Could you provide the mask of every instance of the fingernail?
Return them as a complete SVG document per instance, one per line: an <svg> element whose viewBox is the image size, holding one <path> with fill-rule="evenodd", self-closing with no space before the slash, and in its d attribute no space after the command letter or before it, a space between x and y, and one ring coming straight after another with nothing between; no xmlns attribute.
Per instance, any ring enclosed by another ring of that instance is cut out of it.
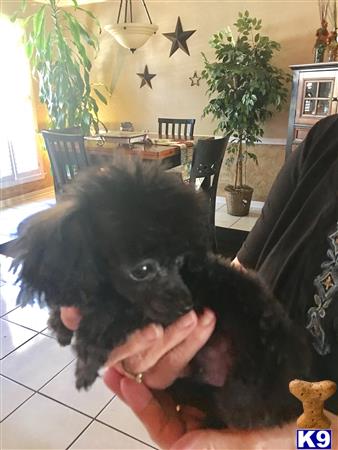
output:
<svg viewBox="0 0 338 450"><path fill-rule="evenodd" d="M146 340L151 341L158 339L162 334L162 328L159 326L152 324L151 325L147 327L144 331L144 336Z"/></svg>
<svg viewBox="0 0 338 450"><path fill-rule="evenodd" d="M211 323L215 321L215 316L211 311L207 310L206 310L200 320L201 325L205 327L210 325Z"/></svg>
<svg viewBox="0 0 338 450"><path fill-rule="evenodd" d="M178 326L181 328L186 328L191 326L196 322L195 313L192 311L190 311L190 312L179 319Z"/></svg>

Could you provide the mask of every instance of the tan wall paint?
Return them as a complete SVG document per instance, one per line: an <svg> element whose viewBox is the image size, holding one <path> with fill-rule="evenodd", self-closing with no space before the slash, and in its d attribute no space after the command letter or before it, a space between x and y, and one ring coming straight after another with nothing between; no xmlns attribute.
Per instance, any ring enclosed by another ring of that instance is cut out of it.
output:
<svg viewBox="0 0 338 450"><path fill-rule="evenodd" d="M117 126L121 120L131 120L137 128L144 128L156 131L157 116L193 117L197 119L196 134L211 134L216 127L210 118L201 119L202 111L207 102L205 81L201 80L201 87L191 87L189 79L194 70L201 71L203 67L202 51L212 58L212 51L208 43L212 34L234 23L239 11L249 10L251 14L263 20L263 33L281 43L282 49L275 59L277 65L285 69L291 64L311 62L315 31L319 23L317 1L238 1L187 1L147 1L153 21L159 25L158 33L132 55L129 51L121 47L104 31L101 38L101 51L96 61L93 74L95 79L102 81L112 87L113 93L108 108L102 109L103 117L108 124ZM169 59L170 41L161 35L174 30L178 15L180 15L184 30L197 30L188 41L191 57L179 50ZM277 115L265 127L265 137L285 138L287 130L287 106L284 112ZM118 1L92 5L92 9L98 17L103 26L116 21ZM146 63L150 71L158 75L152 80L153 90L147 87L139 88L140 80L135 73L142 72Z"/></svg>
<svg viewBox="0 0 338 450"><path fill-rule="evenodd" d="M270 189L272 184L284 161L285 155L285 150L284 146L278 145L257 145L255 149L259 162L258 166L251 161L248 162L246 172L245 183L253 187L254 189L253 199L259 201L264 201ZM234 170L228 170L224 163L221 172L218 185L218 195L224 196L224 187L228 184L233 184L234 178Z"/></svg>
<svg viewBox="0 0 338 450"><path fill-rule="evenodd" d="M159 25L159 31L146 45L136 51L133 55L114 41L107 32L103 32L101 40L101 50L96 61L94 72L95 78L106 83L114 90L108 106L102 112L102 117L109 126L116 128L121 121L129 120L133 122L136 128L156 131L158 117L193 117L197 119L195 131L198 135L212 134L216 126L210 117L201 119L203 107L207 104L206 85L202 79L199 87L191 87L189 78L196 69L200 73L203 67L202 52L212 59L213 52L208 43L212 34L235 22L239 11L249 10L251 15L262 19L263 25L262 32L281 44L281 50L274 59L275 64L286 70L290 64L312 63L314 36L319 23L318 6L317 1L279 1L275 0L259 1L187 1L147 1L147 2L153 21ZM254 187L254 200L264 200L276 175L284 161L284 146L265 145L256 147L260 166L249 163L247 182ZM191 57L179 50L169 59L170 43L161 33L174 31L178 15L182 18L183 30L198 30L187 40ZM277 114L265 126L265 137L285 139L287 135L288 103L283 112ZM116 20L118 1L92 5L92 9L98 17L103 26ZM142 72L146 63L150 71L158 75L152 80L153 90L147 87L139 88L140 80L135 73ZM219 189L220 195L225 184L234 180L223 165Z"/></svg>
<svg viewBox="0 0 338 450"><path fill-rule="evenodd" d="M105 30L101 36L101 48L93 68L93 81L102 82L112 88L113 92L107 107L100 103L101 117L108 127L116 129L121 121L131 120L137 129L146 129L156 133L158 116L193 117L197 119L195 131L197 135L212 134L217 125L209 118L201 118L203 107L207 104L206 85L202 79L200 87L191 87L189 78L196 69L200 73L203 67L201 51L211 58L213 53L208 43L212 34L234 23L239 12L248 9L251 15L263 19L263 33L280 43L282 48L274 61L280 68L287 69L290 64L311 63L313 58L312 52L315 32L319 25L318 0L303 1L283 0L246 1L182 0L146 0L154 23L159 24L159 31L148 43L133 54L118 45ZM252 169L248 182L255 188L254 199L264 199L275 176L284 159L283 146L263 146L258 148L259 166ZM184 30L197 30L188 41L190 57L179 50L169 59L170 43L161 33L174 31L178 15L181 18ZM100 21L102 26L116 22L119 0L87 5ZM287 134L288 104L282 113L279 113L265 125L265 137L285 139ZM140 78L135 74L143 71L145 64L149 67L150 72L158 75L152 80L153 90L146 86L140 89ZM144 10L134 0L134 20L145 20ZM18 3L11 0L2 0L2 12L13 12L13 4ZM44 108L37 109L40 128L46 125L46 117ZM226 177L224 168L221 180L221 187Z"/></svg>

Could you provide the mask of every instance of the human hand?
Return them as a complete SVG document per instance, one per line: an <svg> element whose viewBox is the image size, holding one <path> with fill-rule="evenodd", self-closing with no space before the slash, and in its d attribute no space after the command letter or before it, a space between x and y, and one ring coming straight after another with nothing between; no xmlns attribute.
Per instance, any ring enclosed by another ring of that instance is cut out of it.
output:
<svg viewBox="0 0 338 450"><path fill-rule="evenodd" d="M107 386L123 401L130 407L142 422L151 437L162 449L183 450L205 449L224 450L245 450L294 450L295 446L296 426L295 422L278 427L253 430L235 430L225 429L221 430L203 429L203 413L192 407L184 406L177 412L176 405L170 396L164 392L157 392L153 393L143 384L139 384L117 372L114 368L109 368L104 375L104 380Z"/></svg>
<svg viewBox="0 0 338 450"><path fill-rule="evenodd" d="M206 309L199 317L193 310L186 314L164 329L159 325L151 324L146 327L131 334L125 343L113 350L106 365L113 366L122 374L143 374L143 382L149 387L155 389L163 389L171 385L176 378L188 373L188 364L195 355L205 344L213 332L216 320L214 313L210 310ZM73 307L69 308L63 307L61 311L61 318L65 326L73 330L77 328L81 319L79 310Z"/></svg>

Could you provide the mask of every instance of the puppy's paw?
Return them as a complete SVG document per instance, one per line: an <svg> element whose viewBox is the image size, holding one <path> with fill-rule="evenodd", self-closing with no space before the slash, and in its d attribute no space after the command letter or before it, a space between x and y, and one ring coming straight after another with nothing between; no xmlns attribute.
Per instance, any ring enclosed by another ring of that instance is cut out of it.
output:
<svg viewBox="0 0 338 450"><path fill-rule="evenodd" d="M76 387L78 390L83 389L88 390L91 385L93 384L96 379L98 375L97 369L92 367L88 364L83 363L80 359L77 362L76 370L75 374L76 380Z"/></svg>
<svg viewBox="0 0 338 450"><path fill-rule="evenodd" d="M74 332L66 327L61 320L60 313L60 308L55 308L50 311L50 316L47 323L48 326L54 333L58 342L62 346L70 345Z"/></svg>
<svg viewBox="0 0 338 450"><path fill-rule="evenodd" d="M87 391L88 391L90 387L94 382L97 376L97 374L94 375L96 376L90 378L85 376L78 376L76 380L76 386L77 390L79 390L83 389Z"/></svg>
<svg viewBox="0 0 338 450"><path fill-rule="evenodd" d="M61 333L57 333L56 337L58 342L61 346L65 346L70 345L72 339L73 333L72 331L68 330L69 332L66 331Z"/></svg>

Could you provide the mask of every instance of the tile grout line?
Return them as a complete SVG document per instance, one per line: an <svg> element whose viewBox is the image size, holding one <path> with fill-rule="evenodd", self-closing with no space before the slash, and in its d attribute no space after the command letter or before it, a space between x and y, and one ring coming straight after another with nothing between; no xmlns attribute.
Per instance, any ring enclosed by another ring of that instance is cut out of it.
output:
<svg viewBox="0 0 338 450"><path fill-rule="evenodd" d="M94 417L89 414L77 409L76 408L66 404L59 400L54 398L49 395L39 391L40 390L36 391L36 394L38 394L45 398L65 407L75 412L79 413L92 420L93 421L95 420ZM47 385L49 383L48 381Z"/></svg>
<svg viewBox="0 0 338 450"><path fill-rule="evenodd" d="M215 226L221 228L230 229L241 219L239 218L237 219L233 222L232 222L230 226L219 225L217 222L217 218L215 216ZM221 221L220 217L219 220Z"/></svg>
<svg viewBox="0 0 338 450"><path fill-rule="evenodd" d="M117 431L142 443L148 446L157 450L156 448L149 444L125 432L106 423L99 419L98 418L98 417L108 406L116 397L117 399L117 395L115 394L99 412L94 418L94 422L95 421L103 425L107 426L115 431Z"/></svg>
<svg viewBox="0 0 338 450"><path fill-rule="evenodd" d="M149 447L156 450L158 449L136 437L131 435L124 431L114 427L97 418L117 396L115 394L100 410L94 417L89 415L88 414L49 396L48 395L38 391L36 393L64 406L87 417L91 420L83 429L64 450L69 450L72 445L78 440L91 425L96 422L109 428L128 437Z"/></svg>
<svg viewBox="0 0 338 450"><path fill-rule="evenodd" d="M65 366L54 375L38 389L36 392L41 394L41 395L45 395L43 394L42 394L41 389L42 389L49 383L57 376L62 372L70 365L73 363L76 358L74 357L70 362L65 365Z"/></svg>
<svg viewBox="0 0 338 450"><path fill-rule="evenodd" d="M39 391L42 389L51 381L57 376L71 364L73 363L76 358L75 357L60 370L50 378L38 389L34 389L8 376L1 372L0 373L2 376L34 392L42 395L46 397L49 397L46 395ZM34 338L39 335L41 335L48 338L53 339L53 338L42 334L41 332L37 332L36 334L22 344L6 355L2 358L0 360L1 364L5 359L6 357L13 353L19 348ZM67 405L63 405L68 407L71 409L75 409ZM62 403L56 400L51 398L51 399L60 403Z"/></svg>
<svg viewBox="0 0 338 450"><path fill-rule="evenodd" d="M108 401L94 417L92 421L83 429L71 443L67 446L65 450L68 450L83 434L89 427L90 425L94 423L96 418L111 402L116 396L115 394L113 397L113 398Z"/></svg>
<svg viewBox="0 0 338 450"><path fill-rule="evenodd" d="M18 349L34 338L40 333L36 332L35 332L36 334L28 339L24 342L16 347L16 348L12 350L7 354L4 356L0 358L0 362L4 361L6 357L7 357L13 353ZM31 329L30 331L32 331Z"/></svg>
<svg viewBox="0 0 338 450"><path fill-rule="evenodd" d="M143 441L136 437L131 435L124 431L114 427L97 418L117 396L115 395L103 406L95 416L92 416L71 406L64 403L59 400L52 397L40 391L43 387L47 385L51 380L50 380L36 392L34 392L59 404L83 415L91 420L66 448L65 450L69 450L69 449L84 433L94 422L100 423L102 425L106 426L111 429L147 446L151 448L157 449L148 443Z"/></svg>
<svg viewBox="0 0 338 450"><path fill-rule="evenodd" d="M43 333L44 331L48 329L48 327L43 328L43 330L39 331L33 329L21 324L12 321L5 318L4 316L8 314L18 308L19 306L18 307L11 311L0 317L0 319L4 320L9 323L16 325L28 330L28 331L32 331L36 334L24 342L16 347L16 348L12 350L7 354L1 358L0 357L0 361L2 361L8 356L13 353L22 346L24 345L32 339L39 335L55 340L57 339L53 337ZM74 361L75 357L72 361Z"/></svg>
<svg viewBox="0 0 338 450"><path fill-rule="evenodd" d="M55 340L56 339L51 336L47 335L43 333L48 327L47 327L40 331L37 331L28 327L9 320L7 319L3 316L1 316L0 319L4 320L9 323L16 325L33 332L35 333L35 335L31 337L21 344L4 356L0 358L0 361L3 361L5 358L13 353L28 342L39 335ZM74 359L71 361L74 361L75 357ZM13 309L11 312L14 311Z"/></svg>
<svg viewBox="0 0 338 450"><path fill-rule="evenodd" d="M13 310L7 313L3 316L0 317L0 319L1 319L11 324L13 324L21 327L30 331L32 331L38 334L41 334L42 331L46 329L45 327L44 329L39 331L29 327L27 325L23 325L5 317L8 313L9 314L15 310ZM19 305L18 307L20 307ZM15 309L17 309L16 307Z"/></svg>
<svg viewBox="0 0 338 450"><path fill-rule="evenodd" d="M8 414L4 418L0 420L0 423L2 423L10 416L16 411L25 403L30 399L36 394L36 391L29 387L22 384L23 383L18 382L7 376L1 373L0 374L3 378L4 378L9 380L31 391L32 393L30 396L21 403L12 411Z"/></svg>
<svg viewBox="0 0 338 450"><path fill-rule="evenodd" d="M96 418L96 419L93 420L112 429L115 431L116 431L141 443L147 446L156 450L158 450L157 448L146 442L145 442L138 438L129 434L126 432L107 423L106 423L101 420Z"/></svg>
<svg viewBox="0 0 338 450"><path fill-rule="evenodd" d="M111 399L107 402L95 416L94 419L96 420L97 418L104 410L117 396L114 392L113 395Z"/></svg>
<svg viewBox="0 0 338 450"><path fill-rule="evenodd" d="M91 420L73 441L67 446L65 450L68 450L79 438L87 429L92 423L97 422L124 435L145 445L151 448L157 449L148 443L143 441L136 437L131 435L126 432L107 423L97 418L103 411L116 397L116 394L108 401L94 417L69 405L66 404L40 391L72 363L75 360L73 360L65 366L50 379L37 390L34 389L6 375L1 373L0 375L9 380L33 392L26 400L19 405L5 417L0 421L1 424L5 420L16 411L36 394L38 394L45 398L61 405L90 419Z"/></svg>
<svg viewBox="0 0 338 450"><path fill-rule="evenodd" d="M14 379L7 375L1 372L0 371L0 375L28 389L34 391L32 392L38 393L42 395L47 396L47 395L40 392L40 389L44 388L44 387L58 375L71 364L73 363L76 358L74 358L68 363L60 370L43 384L40 388L36 389L30 387L19 381ZM0 359L1 364L3 362L4 358L1 361Z"/></svg>
<svg viewBox="0 0 338 450"><path fill-rule="evenodd" d="M0 424L2 423L9 417L14 413L23 405L34 396L36 395L36 392L32 392L32 394L26 399L21 403L12 411L6 416L1 420L0 419ZM13 381L12 379L11 381Z"/></svg>
<svg viewBox="0 0 338 450"><path fill-rule="evenodd" d="M38 389L34 389L12 378L7 375L0 373L3 377L19 385L32 391L34 393L31 395L37 394L49 399L85 416L92 419L92 423L95 419L108 405L115 397L115 395L107 402L95 416L92 416L84 412L64 403L59 400L50 396L40 391L70 365L73 363L76 358L74 358L47 381ZM10 354L30 340L34 338L38 335L42 335L43 336L51 339L55 339L55 338L48 336L42 333L49 327L45 328L39 332L37 332L27 327L15 323L17 325L27 329L36 333L36 334L19 346L5 356L0 360L2 361ZM16 408L10 414L6 416L6 418L21 406L24 402ZM5 319L7 322L14 323L7 320ZM32 397L30 396L27 400Z"/></svg>
<svg viewBox="0 0 338 450"><path fill-rule="evenodd" d="M46 382L38 389L34 389L2 373L0 375L9 380L33 392L33 394L17 407L3 419L0 422L1 423L6 419L31 398L36 394L38 394L65 407L81 414L90 419L95 420L93 417L77 409L58 400L40 391L57 376L71 364L72 364L75 358L71 361ZM105 406L107 406L108 402Z"/></svg>
<svg viewBox="0 0 338 450"><path fill-rule="evenodd" d="M6 319L4 319L5 316L10 313L14 311L18 308L20 307L18 306L15 307L9 311L6 312L2 315L0 315L0 319L3 319L9 321ZM0 286L0 290L1 288L3 286Z"/></svg>
<svg viewBox="0 0 338 450"><path fill-rule="evenodd" d="M70 448L84 433L90 426L91 424L95 422L95 419L92 419L83 429L77 436L74 440L70 442L70 444L64 449L66 450L70 449Z"/></svg>
<svg viewBox="0 0 338 450"><path fill-rule="evenodd" d="M5 374L1 373L0 374L1 376L17 384L34 392L34 393L38 392L36 390L26 385L19 381L15 380L9 376Z"/></svg>
<svg viewBox="0 0 338 450"><path fill-rule="evenodd" d="M41 387L37 390L30 387L12 378L7 375L0 373L1 376L31 391L32 391L32 395L17 407L3 419L0 422L1 423L12 414L35 394L41 395L41 396L61 405L76 412L81 414L90 419L95 420L95 417L91 416L88 414L71 406L64 403L59 400L39 391L44 387L54 378L61 373L64 369L70 365L73 361L68 364L52 378ZM110 400L99 413L101 413L104 408L109 404Z"/></svg>

